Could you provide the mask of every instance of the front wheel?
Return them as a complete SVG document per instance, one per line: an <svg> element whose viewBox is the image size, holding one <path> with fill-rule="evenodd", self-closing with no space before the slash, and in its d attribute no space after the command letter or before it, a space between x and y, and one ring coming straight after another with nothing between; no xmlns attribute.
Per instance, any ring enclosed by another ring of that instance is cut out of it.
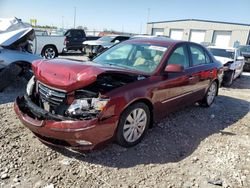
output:
<svg viewBox="0 0 250 188"><path fill-rule="evenodd" d="M200 103L202 106L209 107L212 105L215 99L215 97L217 94L218 89L218 85L217 82L213 81L209 88L208 89L206 94Z"/></svg>
<svg viewBox="0 0 250 188"><path fill-rule="evenodd" d="M235 71L234 73L234 71L230 71L226 73L223 79L224 86L226 87L230 87L232 85L234 78Z"/></svg>
<svg viewBox="0 0 250 188"><path fill-rule="evenodd" d="M119 145L126 147L131 147L137 144L142 140L146 133L149 126L150 120L150 111L147 105L143 103L136 103L123 110L125 111L121 114L116 136L116 141L117 141Z"/></svg>

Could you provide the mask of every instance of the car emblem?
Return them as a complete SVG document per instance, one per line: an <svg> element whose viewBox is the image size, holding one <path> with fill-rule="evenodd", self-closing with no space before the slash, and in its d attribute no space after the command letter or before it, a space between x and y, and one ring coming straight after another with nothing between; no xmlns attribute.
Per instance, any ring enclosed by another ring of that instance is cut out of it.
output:
<svg viewBox="0 0 250 188"><path fill-rule="evenodd" d="M46 94L46 98L50 98L52 96L52 92L53 91L49 90L48 91Z"/></svg>

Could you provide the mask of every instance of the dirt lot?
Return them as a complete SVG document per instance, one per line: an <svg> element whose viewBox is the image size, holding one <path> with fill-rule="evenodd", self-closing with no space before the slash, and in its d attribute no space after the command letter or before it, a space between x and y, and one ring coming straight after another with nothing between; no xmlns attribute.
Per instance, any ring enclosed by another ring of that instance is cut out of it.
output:
<svg viewBox="0 0 250 188"><path fill-rule="evenodd" d="M220 186L225 187L250 187L250 74L245 74L241 78L237 79L231 88L221 88L215 103L211 108L203 108L195 105L187 107L175 113L170 114L161 122L154 124L154 128L150 130L141 144L129 149L123 148L113 143L101 150L85 154L76 153L66 150L51 148L40 143L17 119L13 111L13 101L15 97L25 91L24 81L20 80L15 83L4 92L0 94L0 173L0 187L45 187L49 188L56 187L179 187L200 187L211 188Z"/></svg>

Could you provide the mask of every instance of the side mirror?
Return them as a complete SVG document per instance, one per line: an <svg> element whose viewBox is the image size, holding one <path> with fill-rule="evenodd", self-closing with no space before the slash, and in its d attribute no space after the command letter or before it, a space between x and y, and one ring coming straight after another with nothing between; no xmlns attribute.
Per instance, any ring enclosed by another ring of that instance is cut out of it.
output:
<svg viewBox="0 0 250 188"><path fill-rule="evenodd" d="M114 44L115 43L116 44L120 42L119 40L115 40Z"/></svg>
<svg viewBox="0 0 250 188"><path fill-rule="evenodd" d="M182 65L176 64L168 64L165 69L165 72L177 73L182 72L184 71L184 67Z"/></svg>
<svg viewBox="0 0 250 188"><path fill-rule="evenodd" d="M243 61L244 59L244 57L242 56L238 56L236 60L239 61Z"/></svg>

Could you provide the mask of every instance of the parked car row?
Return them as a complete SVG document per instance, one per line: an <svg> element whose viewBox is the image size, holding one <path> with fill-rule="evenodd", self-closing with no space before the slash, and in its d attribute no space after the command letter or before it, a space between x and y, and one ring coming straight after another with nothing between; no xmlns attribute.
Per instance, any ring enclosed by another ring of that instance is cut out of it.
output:
<svg viewBox="0 0 250 188"><path fill-rule="evenodd" d="M42 35L40 30L35 30L35 33L37 33L36 37L33 44L33 51L37 54L41 54L44 58L48 59L52 59L58 57L59 54L66 53L71 50L78 51L76 50L83 51L84 46L82 42L89 40L95 40L99 38L100 37L92 36L86 36L85 31L82 29L68 29L65 34L60 36L56 35L48 35L48 33L44 31L43 31Z"/></svg>

